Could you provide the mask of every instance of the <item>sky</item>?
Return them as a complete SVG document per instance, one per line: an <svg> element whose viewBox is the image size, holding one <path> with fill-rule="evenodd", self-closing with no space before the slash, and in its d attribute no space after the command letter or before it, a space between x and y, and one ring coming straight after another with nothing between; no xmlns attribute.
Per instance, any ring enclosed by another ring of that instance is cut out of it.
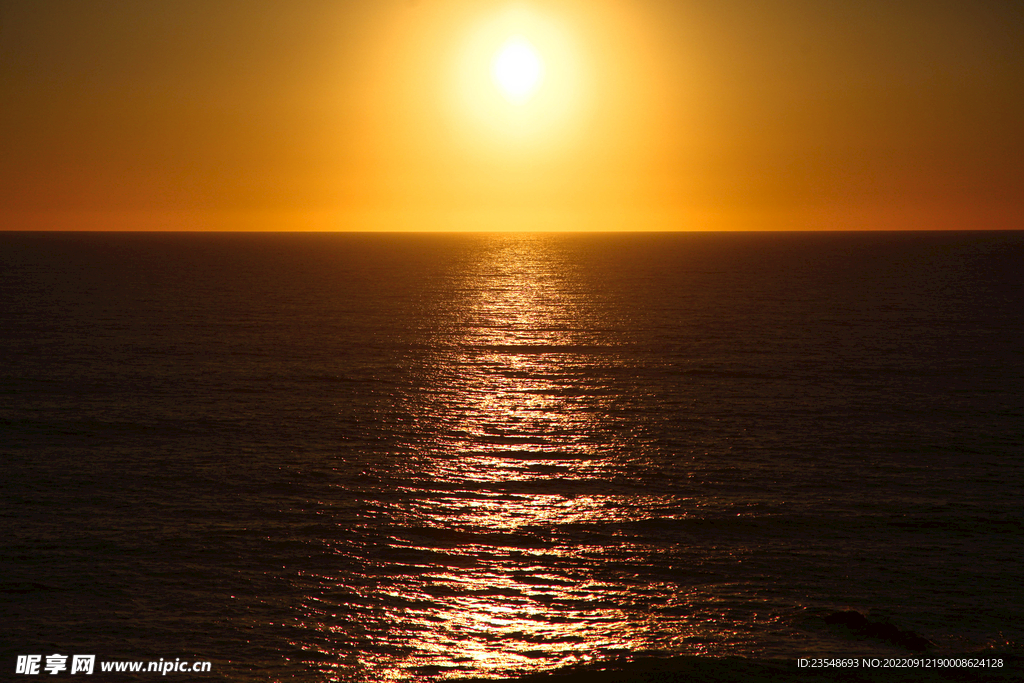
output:
<svg viewBox="0 0 1024 683"><path fill-rule="evenodd" d="M693 230L1024 229L1024 3L1007 1L741 0L0 0L0 230ZM512 102L494 75L495 59L511 39L529 45L540 73L525 100Z"/></svg>

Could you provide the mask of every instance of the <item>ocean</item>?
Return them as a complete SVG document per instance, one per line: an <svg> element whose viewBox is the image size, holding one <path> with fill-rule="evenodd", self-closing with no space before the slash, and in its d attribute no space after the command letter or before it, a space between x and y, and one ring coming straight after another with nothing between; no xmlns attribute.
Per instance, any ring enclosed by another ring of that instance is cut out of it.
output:
<svg viewBox="0 0 1024 683"><path fill-rule="evenodd" d="M639 658L736 657L754 660L912 656L900 639L830 623L829 615L851 610L929 641L927 657L1024 655L1024 232L845 232L841 233L341 234L231 233L0 233L0 599L3 667L12 673L20 656L94 654L98 661L205 661L213 667L204 677L172 671L167 680L357 682L509 677Z"/></svg>

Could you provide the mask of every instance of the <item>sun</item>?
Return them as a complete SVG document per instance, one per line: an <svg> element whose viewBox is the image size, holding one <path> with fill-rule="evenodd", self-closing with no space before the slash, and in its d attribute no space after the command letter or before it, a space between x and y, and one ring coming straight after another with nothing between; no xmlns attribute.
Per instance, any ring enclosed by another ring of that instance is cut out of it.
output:
<svg viewBox="0 0 1024 683"><path fill-rule="evenodd" d="M523 36L513 36L506 41L495 57L491 69L492 78L504 97L510 102L517 105L524 104L533 97L544 77L544 64L533 45Z"/></svg>
<svg viewBox="0 0 1024 683"><path fill-rule="evenodd" d="M493 153L506 158L556 151L576 141L585 129L591 73L586 66L585 51L576 28L568 16L540 10L529 4L515 2L498 11L479 11L467 16L463 41L454 42L450 52L451 68L445 82L445 107L451 114L461 143L488 156Z"/></svg>

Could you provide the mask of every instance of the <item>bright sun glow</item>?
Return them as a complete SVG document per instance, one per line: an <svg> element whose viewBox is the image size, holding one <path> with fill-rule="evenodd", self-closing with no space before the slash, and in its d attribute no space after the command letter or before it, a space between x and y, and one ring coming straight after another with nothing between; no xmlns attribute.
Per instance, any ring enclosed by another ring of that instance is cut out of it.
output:
<svg viewBox="0 0 1024 683"><path fill-rule="evenodd" d="M544 73L544 65L532 44L521 36L515 36L506 41L494 60L492 67L492 76L505 98L514 104L523 104L531 98L542 81Z"/></svg>
<svg viewBox="0 0 1024 683"><path fill-rule="evenodd" d="M555 13L541 12L530 5L517 3L496 12L481 12L467 26L465 40L452 51L451 111L457 117L462 141L487 154L496 153L497 157L549 152L553 153L576 140L577 132L585 128L581 124L589 78L579 40L570 23Z"/></svg>

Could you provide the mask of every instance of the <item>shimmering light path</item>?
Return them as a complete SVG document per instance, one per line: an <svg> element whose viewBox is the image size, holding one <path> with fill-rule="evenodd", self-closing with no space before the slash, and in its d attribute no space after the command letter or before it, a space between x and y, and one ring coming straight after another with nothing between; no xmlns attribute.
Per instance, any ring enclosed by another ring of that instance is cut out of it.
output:
<svg viewBox="0 0 1024 683"><path fill-rule="evenodd" d="M633 525L664 524L684 517L699 504L662 485L629 481L630 462L644 457L643 415L625 416L624 407L641 399L629 380L635 359L621 320L604 317L566 254L545 238L522 236L495 239L455 282L459 295L441 320L425 365L429 373L407 415L412 427L397 448L404 456L373 475L394 482L390 494L371 502L364 514L383 534L377 547L337 546L339 554L364 553L367 561L358 572L310 576L312 591L306 606L309 627L346 632L353 621L373 635L374 648L358 653L356 667L374 678L399 680L416 673L505 674L579 662L620 653L651 651L709 651L708 640L735 638L733 633L706 636L721 627L670 574L679 558L679 533L667 528L663 538L634 539L624 530ZM320 642L329 657L353 656L345 638L340 643ZM351 591L350 601L330 601L340 586Z"/></svg>

